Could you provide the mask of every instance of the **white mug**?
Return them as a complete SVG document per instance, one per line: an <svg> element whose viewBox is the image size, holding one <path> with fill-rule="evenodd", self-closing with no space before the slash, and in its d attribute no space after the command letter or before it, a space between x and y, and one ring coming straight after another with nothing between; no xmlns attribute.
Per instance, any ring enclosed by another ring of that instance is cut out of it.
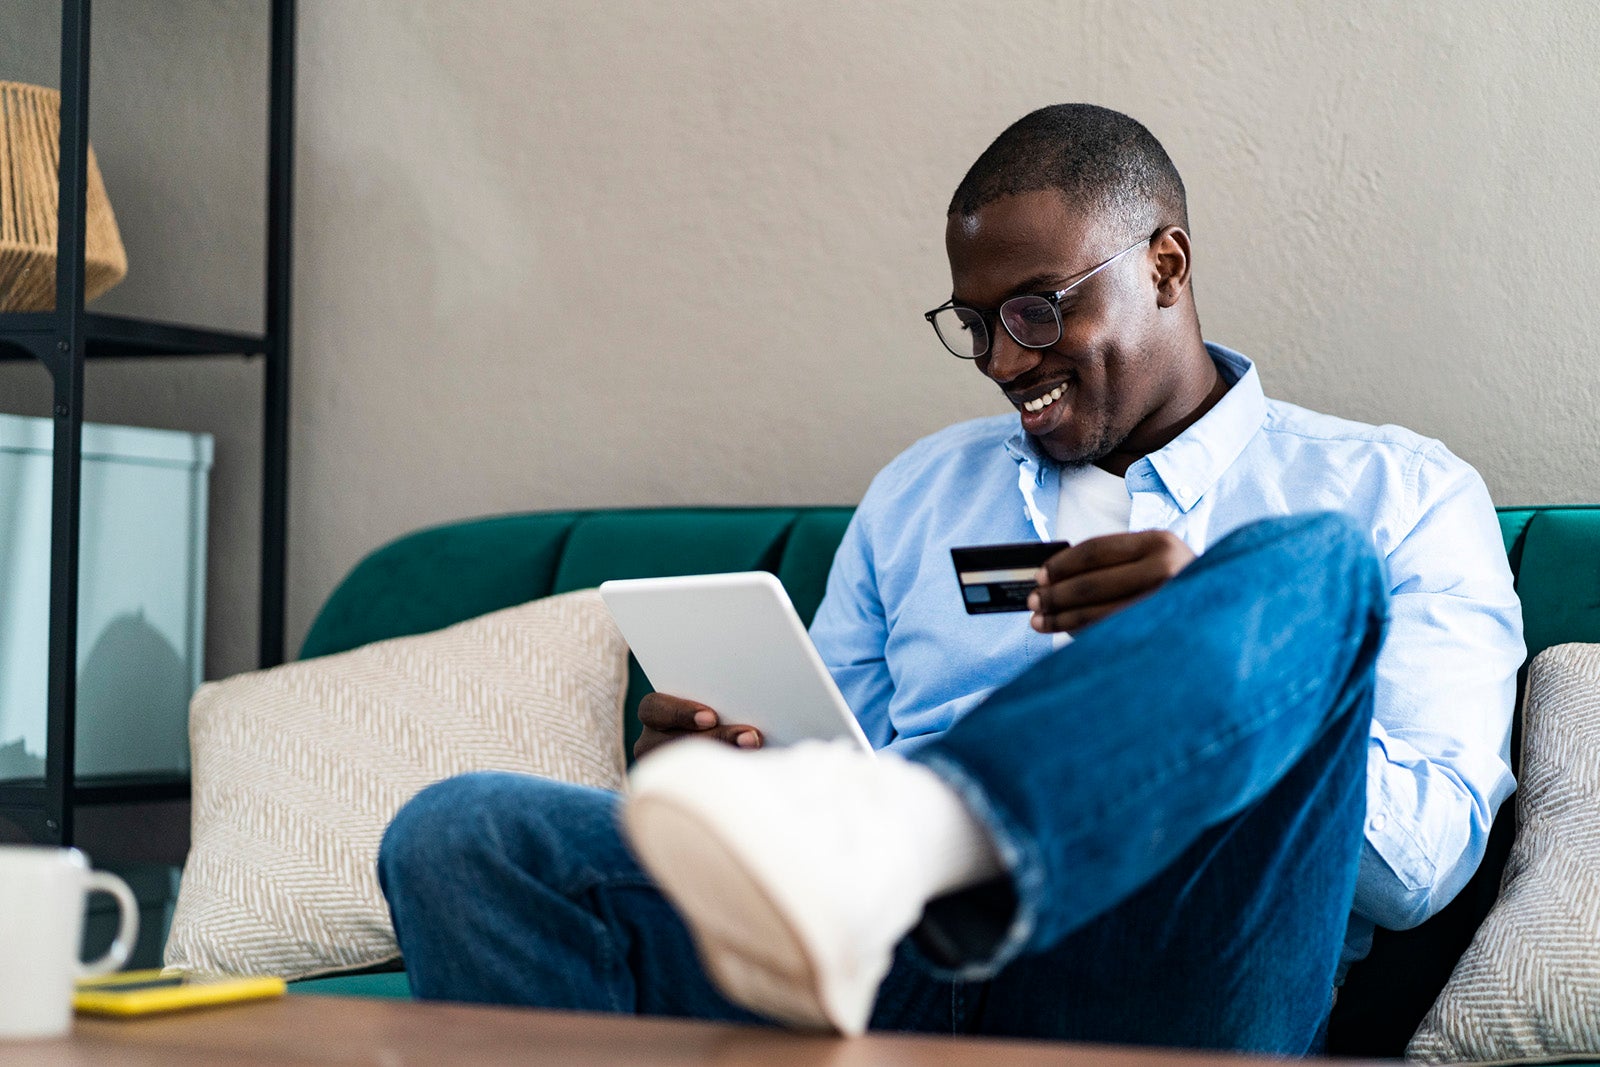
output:
<svg viewBox="0 0 1600 1067"><path fill-rule="evenodd" d="M0 1039L49 1037L64 1034L70 1029L75 980L114 971L125 963L137 937L138 909L134 894L122 879L108 872L91 871L84 853L70 848L0 845ZM112 895L119 904L120 922L117 937L102 958L85 964L78 959L87 894L98 891Z"/></svg>

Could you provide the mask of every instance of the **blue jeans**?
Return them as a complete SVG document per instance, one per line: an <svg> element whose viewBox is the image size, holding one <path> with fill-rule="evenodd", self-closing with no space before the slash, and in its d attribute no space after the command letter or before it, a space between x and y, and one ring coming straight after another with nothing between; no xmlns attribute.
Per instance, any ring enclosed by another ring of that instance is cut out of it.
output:
<svg viewBox="0 0 1600 1067"><path fill-rule="evenodd" d="M1374 660L1383 635L1386 605L1381 569L1364 534L1337 516L1268 519L1224 538L1158 593L1101 622L997 692L916 756L958 790L995 836L1008 876L932 903L919 929L902 943L874 1008L871 1028L1307 1053L1319 1050L1355 882L1365 809L1365 754L1370 727ZM618 832L615 794L521 775L482 772L431 785L402 809L385 836L378 866L415 994L426 998L745 1021L757 1018L724 999L700 968L684 925L631 856Z"/></svg>

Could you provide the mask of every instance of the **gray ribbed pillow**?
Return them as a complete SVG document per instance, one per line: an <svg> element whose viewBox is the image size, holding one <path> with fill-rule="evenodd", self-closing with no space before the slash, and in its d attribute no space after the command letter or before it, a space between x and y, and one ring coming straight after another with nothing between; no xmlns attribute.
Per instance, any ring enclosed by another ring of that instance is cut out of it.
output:
<svg viewBox="0 0 1600 1067"><path fill-rule="evenodd" d="M344 653L235 677L202 687L192 700L193 835L166 951L167 965L193 971L302 977L370 966L399 956L374 866L381 835L398 808L422 787L457 773L489 769L522 771L614 790L623 785L622 707L627 685L627 648L597 593L592 590L541 599L432 633L380 642Z"/></svg>
<svg viewBox="0 0 1600 1067"><path fill-rule="evenodd" d="M1430 1062L1527 1060L1600 1052L1600 644L1566 644L1546 650L1531 664L1525 712L1522 775L1517 797L1518 831L1502 881L1499 898L1408 1048L1408 1057Z"/></svg>

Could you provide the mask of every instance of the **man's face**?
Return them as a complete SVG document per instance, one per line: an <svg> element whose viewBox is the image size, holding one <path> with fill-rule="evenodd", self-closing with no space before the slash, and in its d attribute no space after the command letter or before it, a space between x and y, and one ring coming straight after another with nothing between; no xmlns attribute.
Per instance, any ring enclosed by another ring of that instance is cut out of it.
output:
<svg viewBox="0 0 1600 1067"><path fill-rule="evenodd" d="M974 361L1018 409L1023 427L1050 457L1067 464L1096 462L1120 475L1132 461L1165 443L1161 430L1183 416L1173 409L1179 382L1170 328L1162 329L1157 262L1149 248L1136 248L1061 298L1062 337L1048 349L1024 349L993 317L989 352ZM970 215L951 215L946 240L956 302L980 309L994 309L1011 296L1061 290L1142 235L1125 231L1127 224L1088 216L1074 210L1062 193L1046 190L1013 195L994 201ZM1034 411L1025 407L1057 392L1060 396Z"/></svg>

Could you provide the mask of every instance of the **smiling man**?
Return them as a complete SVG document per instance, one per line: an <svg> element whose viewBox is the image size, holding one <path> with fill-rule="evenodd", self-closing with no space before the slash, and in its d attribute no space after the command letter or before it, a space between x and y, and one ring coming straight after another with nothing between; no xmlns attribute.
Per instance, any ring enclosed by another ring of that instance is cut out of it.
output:
<svg viewBox="0 0 1600 1067"><path fill-rule="evenodd" d="M1065 104L1024 116L982 154L956 192L946 220L952 299L927 314L943 346L994 381L1018 412L956 425L916 443L875 478L841 543L811 635L880 756L818 744L761 752L756 731L670 695L648 697L630 798L508 774L464 776L423 791L390 827L379 866L415 991L421 996L788 1023L855 1034L866 1027L1302 1052L1319 1048L1336 981L1367 949L1374 924L1413 926L1445 904L1479 863L1495 810L1512 788L1507 745L1515 674L1523 655L1519 609L1484 483L1442 445L1396 427L1368 427L1267 399L1249 359L1203 340L1190 284L1193 259L1182 183L1161 145L1133 119L1098 107ZM1032 540L1073 542L1045 563L1026 613L967 615L950 578L951 547ZM730 744L666 744L693 735Z"/></svg>

